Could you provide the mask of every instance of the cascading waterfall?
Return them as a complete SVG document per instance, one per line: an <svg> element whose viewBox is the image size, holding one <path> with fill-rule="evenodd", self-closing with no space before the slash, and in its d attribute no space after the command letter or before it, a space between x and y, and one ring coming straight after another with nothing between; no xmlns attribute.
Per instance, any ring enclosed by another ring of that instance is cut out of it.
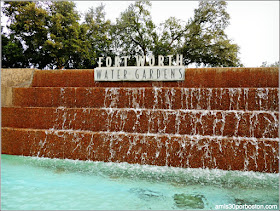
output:
<svg viewBox="0 0 280 211"><path fill-rule="evenodd" d="M279 138L278 134L279 120L278 104L279 92L277 88L251 88L247 87L229 88L223 88L215 87L211 88L161 87L154 86L150 87L44 87L16 88L14 92L15 96L15 107L9 107L1 109L4 116L2 124L3 132L8 138L20 137L22 149L14 149L14 153L36 156L119 162L198 168L216 168L231 170L278 172L278 146ZM40 94L47 90L51 93L48 105L45 107L40 104L46 96ZM22 93L26 93L28 100L24 99Z"/></svg>

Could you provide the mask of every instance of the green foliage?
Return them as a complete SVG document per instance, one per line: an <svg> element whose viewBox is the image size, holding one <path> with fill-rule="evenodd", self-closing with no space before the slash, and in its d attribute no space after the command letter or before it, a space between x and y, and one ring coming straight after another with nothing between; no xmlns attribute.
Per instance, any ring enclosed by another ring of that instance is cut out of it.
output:
<svg viewBox="0 0 280 211"><path fill-rule="evenodd" d="M182 21L173 17L169 17L165 22L161 24L162 28L160 32L154 40L155 45L153 49L153 56L154 54L157 60L158 55L164 55L162 56L173 55L180 52L177 51L181 48L182 44L182 39L185 32L185 28L182 25ZM166 64L169 61L165 61Z"/></svg>
<svg viewBox="0 0 280 211"><path fill-rule="evenodd" d="M146 56L152 53L152 50L154 46L154 42L153 38L156 36L155 31L155 26L151 19L151 15L149 9L151 7L151 3L148 1L138 1L133 4L130 4L128 8L122 13L121 12L120 18L118 18L114 27L114 33L116 37L114 41L114 45L116 50L120 49L119 50L119 54L126 55L130 56L132 58L137 55L141 55Z"/></svg>
<svg viewBox="0 0 280 211"><path fill-rule="evenodd" d="M26 61L24 55L24 51L23 46L22 46L20 41L14 38L13 36L9 37L2 33L1 35L2 43L2 67L7 68L16 68L14 67L20 68L25 67L28 65L28 61Z"/></svg>
<svg viewBox="0 0 280 211"><path fill-rule="evenodd" d="M19 48L24 47L24 54L28 64L32 65L35 67L42 68L46 66L50 62L48 59L47 53L43 47L44 44L47 39L47 35L48 31L47 27L48 17L47 11L42 8L42 6L35 2L21 2L14 1L10 2L5 2L3 13L10 18L11 24L9 25L10 35L14 41L16 40L21 42L21 46L19 43L17 45ZM10 57L11 61L15 63L18 61L14 61L15 58ZM5 56L8 58L8 55L2 54ZM20 49L16 50L20 52Z"/></svg>
<svg viewBox="0 0 280 211"><path fill-rule="evenodd" d="M78 14L75 10L75 4L72 2L62 1L57 2L53 2L50 6L50 21L48 25L49 29L49 33L50 38L45 43L46 49L50 52L50 56L52 60L52 64L56 66L60 69L64 67L69 68L74 67L74 62L76 55L82 53L83 50L79 39L80 31L80 27L78 22L79 18Z"/></svg>
<svg viewBox="0 0 280 211"><path fill-rule="evenodd" d="M111 22L105 18L105 10L104 12L105 6L102 4L95 8L90 8L86 14L85 15L85 21L83 24L87 30L86 31L85 37L87 42L88 48L87 46L88 55L87 59L85 61L85 65L86 67L90 67L92 68L97 66L97 57L101 57L112 56L114 55L111 48L112 42L113 37L112 32Z"/></svg>
<svg viewBox="0 0 280 211"><path fill-rule="evenodd" d="M181 51L184 56L184 60L185 64L195 63L199 65L202 64L206 66L240 66L239 60L237 56L239 49L238 45L231 43L224 31L229 23L229 15L226 11L226 1L201 1L199 4L199 8L195 10L194 18L190 19L190 20L186 26L186 32L184 36L185 40L184 44Z"/></svg>
<svg viewBox="0 0 280 211"><path fill-rule="evenodd" d="M226 10L226 1L200 1L199 6L194 13L194 17L185 22L174 17L170 17L158 27L152 21L150 10L152 5L150 1L137 1L129 5L127 9L121 13L115 24L106 19L104 5L102 4L95 8L89 8L81 22L80 15L76 10L74 2L67 1L36 2L32 1L14 1L10 2L4 2L3 13L9 18L8 35L2 33L2 67L31 67L52 69L57 68L96 68L98 57L110 57L127 55L131 57L129 65L135 64L135 56L141 55L148 56L153 54L157 60L158 55L165 56L180 53L184 55L184 63L208 66L241 66L238 56L239 47L226 37L225 29L229 24L229 16Z"/></svg>

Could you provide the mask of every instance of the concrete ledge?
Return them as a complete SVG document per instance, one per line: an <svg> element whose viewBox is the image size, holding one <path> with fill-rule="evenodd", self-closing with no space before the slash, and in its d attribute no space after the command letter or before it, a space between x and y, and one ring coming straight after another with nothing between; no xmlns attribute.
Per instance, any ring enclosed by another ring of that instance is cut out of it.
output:
<svg viewBox="0 0 280 211"><path fill-rule="evenodd" d="M279 173L279 159L278 155L279 149L279 142L274 140L245 138L197 137L177 135L178 136L171 135L167 136L161 135L150 135L127 133L94 132L53 130L27 129L9 128L2 128L2 153L5 154L46 157L51 158L73 159L112 162L122 162L188 168L216 168L226 170L257 171L262 172Z"/></svg>
<svg viewBox="0 0 280 211"><path fill-rule="evenodd" d="M8 106L12 106L13 100L13 90L12 92L13 87L29 87L32 83L33 76L35 69L20 68L18 69L1 69L1 106L3 107Z"/></svg>

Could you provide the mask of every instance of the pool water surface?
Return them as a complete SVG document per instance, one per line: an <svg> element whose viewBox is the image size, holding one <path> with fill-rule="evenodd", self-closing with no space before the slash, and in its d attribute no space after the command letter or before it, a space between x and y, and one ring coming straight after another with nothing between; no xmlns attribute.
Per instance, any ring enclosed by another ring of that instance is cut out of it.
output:
<svg viewBox="0 0 280 211"><path fill-rule="evenodd" d="M188 169L121 163L111 163L62 159L55 159L5 155L1 155L1 210L8 210L172 210L203 209L208 210L215 209L219 205L279 205L279 174L274 174L254 172L226 171L215 169Z"/></svg>

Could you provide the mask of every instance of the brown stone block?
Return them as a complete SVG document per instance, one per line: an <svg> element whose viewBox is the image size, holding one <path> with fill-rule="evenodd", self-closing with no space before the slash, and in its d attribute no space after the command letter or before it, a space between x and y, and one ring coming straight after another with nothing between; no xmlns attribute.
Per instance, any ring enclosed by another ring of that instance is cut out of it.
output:
<svg viewBox="0 0 280 211"><path fill-rule="evenodd" d="M205 92L207 90L203 89L199 89L195 88L197 89L189 89L192 91L188 94L190 94L190 105L189 109L198 109L196 110L206 109L208 108L206 95Z"/></svg>
<svg viewBox="0 0 280 211"><path fill-rule="evenodd" d="M190 98L191 96L191 105L192 105L191 109L196 108L197 110L200 106L199 102L200 104L199 98L200 100L200 95L198 94L200 94L198 89L191 89Z"/></svg>
<svg viewBox="0 0 280 211"><path fill-rule="evenodd" d="M21 141L21 137L22 137L18 130L12 128L6 129L1 128L1 153L3 154L22 155L22 146L23 142Z"/></svg>
<svg viewBox="0 0 280 211"><path fill-rule="evenodd" d="M261 138L265 138L263 137L270 138L276 138L278 137L279 119L279 113L259 113L257 116L257 121L253 124L256 124L254 132L254 137Z"/></svg>
<svg viewBox="0 0 280 211"><path fill-rule="evenodd" d="M46 134L41 132L39 134L38 132L34 130L26 132L28 131L25 128L22 132L22 138L23 146L22 144L23 155L32 156L36 156L51 157L50 152L48 155L43 152L49 152L47 146L49 143L47 139Z"/></svg>
<svg viewBox="0 0 280 211"><path fill-rule="evenodd" d="M130 105L130 100L132 99L130 99L132 96L130 91L126 89L120 88L119 89L118 101L115 106L117 108L126 108L130 107L131 103Z"/></svg>
<svg viewBox="0 0 280 211"><path fill-rule="evenodd" d="M136 126L137 121L136 123L137 117L137 113L131 110L127 111L126 111L125 115L122 118L122 124L120 126L120 131L129 131L133 132L140 131L141 129L139 124L137 125Z"/></svg>
<svg viewBox="0 0 280 211"><path fill-rule="evenodd" d="M244 142L243 147L245 150L245 155L244 153L245 161L245 165L244 170L248 170L246 169L252 170L256 170L258 168L257 163L257 150L256 145L258 145L259 144L254 141L250 141L252 140Z"/></svg>
<svg viewBox="0 0 280 211"><path fill-rule="evenodd" d="M67 83L67 86L79 87L82 83L82 86L91 86L91 85L93 81L94 76L93 75L93 70L86 70L88 71L81 70L75 71L77 70L71 70L69 76L69 86Z"/></svg>
<svg viewBox="0 0 280 211"><path fill-rule="evenodd" d="M108 162L110 157L110 147L107 146L110 146L110 136L106 134L99 134L94 140L94 148L93 146L94 156L95 160L100 161Z"/></svg>
<svg viewBox="0 0 280 211"><path fill-rule="evenodd" d="M165 147L166 142L166 138L162 136L146 136L146 139L150 138L149 139L150 144L148 148L147 159L149 160L148 164L153 165L164 166L166 162L166 145Z"/></svg>
<svg viewBox="0 0 280 211"><path fill-rule="evenodd" d="M32 96L24 96L30 98L34 98L33 103L34 101L36 102L36 106L41 107L52 107L53 105L53 89L51 89L45 88L47 89L40 90L41 92L38 90L34 89L33 94Z"/></svg>
<svg viewBox="0 0 280 211"><path fill-rule="evenodd" d="M272 111L279 111L279 94L280 90L278 89L270 89L269 96L269 100L267 101L268 103L268 109Z"/></svg>
<svg viewBox="0 0 280 211"><path fill-rule="evenodd" d="M147 136L143 136L142 139L143 144L142 147L141 164L145 164L152 165L150 164L155 163L156 148L153 147L157 144L155 144L152 137Z"/></svg>
<svg viewBox="0 0 280 211"><path fill-rule="evenodd" d="M237 110L241 109L239 108L239 104L241 95L241 89L239 88L230 88L226 90L228 90L228 95L225 96L229 98L229 100L230 104L228 110Z"/></svg>
<svg viewBox="0 0 280 211"><path fill-rule="evenodd" d="M141 154L142 149L141 136L128 134L127 137L126 135L128 141L127 143L129 146L127 152L125 156L126 158L126 162L131 163L141 163Z"/></svg>
<svg viewBox="0 0 280 211"><path fill-rule="evenodd" d="M191 115L193 119L192 121L195 123L192 125L192 133L193 131L192 135L194 135L203 134L203 130L204 126L202 121L201 120L202 114L199 112L192 114Z"/></svg>
<svg viewBox="0 0 280 211"><path fill-rule="evenodd" d="M13 112L10 108L9 110L9 107L1 107L1 126L4 127L9 127L13 126L9 124L12 124L10 123L13 117L13 115L12 117Z"/></svg>
<svg viewBox="0 0 280 211"><path fill-rule="evenodd" d="M157 106L155 102L155 97L153 93L153 89L149 88L150 89L146 88L145 89L145 96L143 98L143 106L140 108L155 108L155 106Z"/></svg>
<svg viewBox="0 0 280 211"><path fill-rule="evenodd" d="M35 90L31 88L30 89L24 88L13 88L13 105L16 106L28 106L37 105L35 95Z"/></svg>
<svg viewBox="0 0 280 211"><path fill-rule="evenodd" d="M161 98L160 102L162 102L162 107L159 108L168 109L180 109L181 105L180 99L181 95L181 90L175 87L176 88L162 88L162 93L161 91L160 98Z"/></svg>
<svg viewBox="0 0 280 211"><path fill-rule="evenodd" d="M160 115L160 111L158 110L148 110L147 113L148 120L147 121L148 132L151 133L157 133L158 130L159 132L160 118L159 120ZM145 126L144 124L143 126Z"/></svg>
<svg viewBox="0 0 280 211"><path fill-rule="evenodd" d="M165 135L161 136L134 134L128 133L124 134L110 133L95 133L75 131L67 131L45 130L22 129L2 128L2 153L55 158L63 158L87 160L122 162L157 165L165 165L178 167L205 168L217 168L227 170L232 170L274 172L278 172L279 156L279 143L277 140L257 139L246 139L193 137Z"/></svg>
<svg viewBox="0 0 280 211"><path fill-rule="evenodd" d="M127 117L128 110L123 110L119 109L121 110L113 110L112 113L109 114L108 120L108 127L107 127L109 131L123 131L123 129L125 125L126 121L130 121Z"/></svg>
<svg viewBox="0 0 280 211"><path fill-rule="evenodd" d="M216 119L216 115L215 113L207 112L206 114L202 113L200 114L201 116L200 115L200 120L202 124L202 133L200 133L198 134L205 135L213 135L213 131L214 121Z"/></svg>
<svg viewBox="0 0 280 211"><path fill-rule="evenodd" d="M94 82L93 74L93 70L35 70L32 83L33 87L93 87L148 87L154 86L161 87L278 87L279 83L278 82L279 77L278 68L186 68L186 80L182 82Z"/></svg>
<svg viewBox="0 0 280 211"><path fill-rule="evenodd" d="M211 105L214 107L210 109L216 108L218 110L222 110L221 100L220 95L221 97L221 89L213 89L212 94Z"/></svg>
<svg viewBox="0 0 280 211"><path fill-rule="evenodd" d="M73 159L86 160L87 160L88 156L87 146L89 146L90 142L90 137L88 133L81 133L77 132L73 133L66 133L65 131L65 139L63 147L64 154L65 158Z"/></svg>
<svg viewBox="0 0 280 211"><path fill-rule="evenodd" d="M61 106L66 107L72 107L74 106L75 96L73 93L74 89L73 91L74 88L66 89L61 87L60 90L59 96L60 104Z"/></svg>
<svg viewBox="0 0 280 211"><path fill-rule="evenodd" d="M246 152L247 152L244 144L246 144L246 142L237 140L236 141L232 140L224 140L224 142L229 142L229 146L226 153L228 156L229 162L231 162L232 163L231 168L232 170L236 170L241 169L245 170L246 158Z"/></svg>
<svg viewBox="0 0 280 211"><path fill-rule="evenodd" d="M194 135L195 133L195 126L194 128L195 122L195 113L189 112L181 112L180 115L180 121L179 134L187 134Z"/></svg>
<svg viewBox="0 0 280 211"><path fill-rule="evenodd" d="M254 150L252 154L254 158L253 160L254 164L254 171L267 172L276 172L278 168L277 164L273 161L277 160L277 155L278 157L276 150L273 154L273 150L275 150L279 148L279 146L278 148L279 143L272 141L259 141L257 147L255 147L256 145L255 143L251 144L256 148ZM267 146L269 146L269 152L267 152ZM267 156L267 155L270 155L268 159Z"/></svg>
<svg viewBox="0 0 280 211"><path fill-rule="evenodd" d="M124 162L132 163L136 163L135 160L136 156L135 152L136 148L136 144L138 136L135 136L131 134L126 134L124 137L124 142L126 146L126 150L127 150L125 155L124 156Z"/></svg>
<svg viewBox="0 0 280 211"><path fill-rule="evenodd" d="M93 90L89 88L87 89L91 91L89 92L92 92L91 96L92 102L93 103L89 102L89 107L93 107L100 108L105 107L105 102L104 104L105 100L105 90L101 88L97 89L93 89Z"/></svg>
<svg viewBox="0 0 280 211"><path fill-rule="evenodd" d="M174 112L161 112L160 115L161 120L161 124L159 126L159 132L162 133L174 134L176 133L175 129L176 123L176 113Z"/></svg>
<svg viewBox="0 0 280 211"><path fill-rule="evenodd" d="M222 136L223 134L225 122L225 117L226 113L224 112L216 112L216 117L213 123L213 131L216 136Z"/></svg>
<svg viewBox="0 0 280 211"><path fill-rule="evenodd" d="M181 94L180 99L181 105L180 109L190 109L189 107L191 99L190 100L189 89L185 88L177 88L181 90Z"/></svg>
<svg viewBox="0 0 280 211"><path fill-rule="evenodd" d="M201 88L201 93L200 108L204 110L208 110L212 109L210 108L215 109L215 106L214 108L211 102L211 100L213 97L212 92L213 94L213 89L211 89L203 88L202 90Z"/></svg>
<svg viewBox="0 0 280 211"><path fill-rule="evenodd" d="M131 120L128 118L127 117L126 122L132 122L129 124L134 126L128 130L130 131L126 131L128 132L145 133L149 130L148 120L149 122L149 116L146 111L138 110L132 110L128 113L133 113L133 118Z"/></svg>
<svg viewBox="0 0 280 211"><path fill-rule="evenodd" d="M234 102L231 103L237 104L236 105L236 110L248 110L246 105L247 101L247 97L246 94L250 88L238 88L238 90L236 92L236 97Z"/></svg>
<svg viewBox="0 0 280 211"><path fill-rule="evenodd" d="M263 171L268 172L278 173L279 171L279 140L277 141L266 141L264 138L263 144L263 148L259 147L264 153L263 160L264 160L265 168ZM259 170L261 170L260 168Z"/></svg>
<svg viewBox="0 0 280 211"><path fill-rule="evenodd" d="M110 150L111 148L110 157L110 161L115 162L125 162L126 160L126 156L129 146L129 142L125 135L121 134L123 135L115 136L111 136L110 139Z"/></svg>
<svg viewBox="0 0 280 211"><path fill-rule="evenodd" d="M152 91L153 99L153 103L152 108L155 109L166 108L164 104L163 98L164 99L163 89L158 87L154 87Z"/></svg>
<svg viewBox="0 0 280 211"><path fill-rule="evenodd" d="M28 128L46 129L55 128L53 129L74 130L101 131L116 132L120 131L124 132L172 134L205 135L214 135L218 136L237 137L278 138L279 112L239 112L235 111L231 112L225 111L191 111L169 110L133 109L118 109L76 108L67 108L61 107L55 108L47 107L43 108L39 107L6 107L2 109L2 125L5 127Z"/></svg>
<svg viewBox="0 0 280 211"><path fill-rule="evenodd" d="M212 140L208 140L208 153L211 154L211 158L213 168L217 168L225 170L227 170L231 169L233 164L232 163L233 161L230 156L231 156L232 152L229 152L231 147L230 146L230 142L228 141L223 141L219 139L214 139Z"/></svg>
<svg viewBox="0 0 280 211"><path fill-rule="evenodd" d="M248 110L259 110L255 108L258 108L258 105L256 105L255 92L255 90L253 89L249 89L247 96L247 104Z"/></svg>
<svg viewBox="0 0 280 211"><path fill-rule="evenodd" d="M49 88L52 89L52 107L60 107L62 106L61 97L61 89L59 88ZM34 88L36 92L37 89L39 93L40 91L41 93L41 89L43 92L42 88ZM45 89L47 89L46 87Z"/></svg>
<svg viewBox="0 0 280 211"><path fill-rule="evenodd" d="M83 113L84 116L85 114L85 118L81 118L86 120L85 124L88 130L95 131L105 131L109 130L110 126L108 121L110 121L110 115L111 115L112 118L112 114L108 113L108 111L106 112L103 111L105 110L93 109L89 109L89 113L90 118L89 119L86 112ZM88 124L87 122L88 120ZM82 127L81 129L83 129Z"/></svg>
<svg viewBox="0 0 280 211"><path fill-rule="evenodd" d="M86 87L89 86L93 86L93 70L46 70L48 71L42 70L36 70L34 73L32 84L33 87L64 87L68 87L66 86L73 87L78 86L78 87L82 86Z"/></svg>
<svg viewBox="0 0 280 211"><path fill-rule="evenodd" d="M88 95L88 92L86 88L82 89L79 87L77 87L71 90L72 105L67 105L67 107L75 108L88 107L89 107L90 103L88 103L92 101L92 99L91 95Z"/></svg>
<svg viewBox="0 0 280 211"><path fill-rule="evenodd" d="M115 88L100 88L70 87L58 88L42 87L40 88L18 88L14 89L14 94L16 98L14 102L17 106L50 107L57 107L61 106L68 107L87 107L100 108L104 107L115 108L134 108L165 109L183 109L206 110L273 110L278 111L278 90L275 88L260 88L256 89L242 88L176 88Z"/></svg>
<svg viewBox="0 0 280 211"><path fill-rule="evenodd" d="M184 158L188 155L187 154L185 147L182 147L183 143L185 140L181 138L177 137L175 138L166 138L165 142L167 147L166 150L167 150L166 155L167 153L168 164L171 166L178 167L182 167L184 166L186 162Z"/></svg>
<svg viewBox="0 0 280 211"><path fill-rule="evenodd" d="M219 101L219 106L220 110L223 110L223 108L228 108L230 109L231 103L229 95L229 89L219 89L217 93L218 95L219 100L218 103ZM229 109L225 109L227 110Z"/></svg>
<svg viewBox="0 0 280 211"><path fill-rule="evenodd" d="M35 152L31 150L35 133L32 131L28 132L25 130L17 130L16 132L15 130L16 136L15 138L19 141L23 143L20 145L21 155L28 156L33 155L31 154Z"/></svg>
<svg viewBox="0 0 280 211"><path fill-rule="evenodd" d="M225 116L225 123L223 131L223 136L234 136L236 131L238 121L238 116L234 113L226 113Z"/></svg>
<svg viewBox="0 0 280 211"><path fill-rule="evenodd" d="M204 147L204 141L200 139L194 138L192 138L187 146L189 149L189 153L187 153L191 156L189 156L187 161L188 165L188 166L185 167L195 168L205 168L204 163L203 154L204 156L204 150L203 145ZM184 167L186 166L182 166Z"/></svg>
<svg viewBox="0 0 280 211"><path fill-rule="evenodd" d="M238 131L237 135L243 137L249 137L251 136L249 126L250 128L250 122L251 114L249 113L244 113L241 117L238 123Z"/></svg>

